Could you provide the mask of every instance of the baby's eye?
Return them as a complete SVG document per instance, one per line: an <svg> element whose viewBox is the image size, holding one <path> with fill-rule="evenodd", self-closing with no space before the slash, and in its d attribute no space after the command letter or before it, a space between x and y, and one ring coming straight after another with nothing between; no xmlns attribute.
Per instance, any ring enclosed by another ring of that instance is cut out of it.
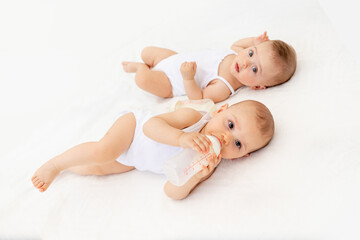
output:
<svg viewBox="0 0 360 240"><path fill-rule="evenodd" d="M230 129L233 129L234 125L231 120L230 122L229 120L228 125Z"/></svg>
<svg viewBox="0 0 360 240"><path fill-rule="evenodd" d="M236 140L235 141L235 145L240 149L241 148L241 144L240 141Z"/></svg>
<svg viewBox="0 0 360 240"><path fill-rule="evenodd" d="M250 50L249 52L249 56L252 57L253 55L253 50Z"/></svg>
<svg viewBox="0 0 360 240"><path fill-rule="evenodd" d="M257 68L258 67L254 66L253 65L252 70L255 74L257 72Z"/></svg>

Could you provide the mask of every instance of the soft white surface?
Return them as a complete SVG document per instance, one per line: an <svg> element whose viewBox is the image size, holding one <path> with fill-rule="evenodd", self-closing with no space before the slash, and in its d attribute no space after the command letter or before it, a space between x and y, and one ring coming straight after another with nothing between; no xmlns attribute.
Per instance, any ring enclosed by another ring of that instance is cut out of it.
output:
<svg viewBox="0 0 360 240"><path fill-rule="evenodd" d="M320 5L315 1L168 1L164 0L144 1L77 1L2 1L0 9L1 36L0 41L1 166L0 171L0 238L83 239L360 239L358 228L360 217L359 113L357 92L360 88L358 63L353 60ZM65 172L58 177L46 193L41 194L32 187L30 179L34 171L44 162L75 144L100 138L112 123L117 112L126 108L135 107L166 109L176 99L166 100L154 97L138 89L133 80L134 76L123 72L121 66L123 60L140 60L140 50L147 45L163 46L178 51L184 51L202 48L227 48L237 39L260 34L266 29L271 39L281 39L292 44L298 52L298 69L292 80L283 85L263 91L242 90L227 102L231 103L247 99L256 99L266 104L272 112L276 121L276 134L270 145L245 160L222 162L213 176L183 201L174 201L167 198L161 190L166 178L155 174L133 171L125 174L103 177L83 177Z"/></svg>

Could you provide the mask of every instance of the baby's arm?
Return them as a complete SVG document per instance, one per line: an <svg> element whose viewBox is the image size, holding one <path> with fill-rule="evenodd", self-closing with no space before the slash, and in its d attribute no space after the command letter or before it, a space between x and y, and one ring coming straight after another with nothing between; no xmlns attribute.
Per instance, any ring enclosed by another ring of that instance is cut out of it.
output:
<svg viewBox="0 0 360 240"><path fill-rule="evenodd" d="M193 148L199 152L208 152L211 142L204 134L193 132L186 133L182 131L182 129L192 125L200 120L202 116L198 111L190 108L182 108L173 112L165 113L154 117L150 119L144 124L143 128L144 134L155 141L169 145ZM210 177L213 172L215 167L221 161L221 156L218 157L214 156L207 167L203 167L204 169L195 175L184 185L179 187L167 182L165 186L165 193L170 197L176 199L182 199L188 196L193 189L201 182Z"/></svg>
<svg viewBox="0 0 360 240"><path fill-rule="evenodd" d="M235 42L230 48L236 52L238 52L246 48L257 45L261 43L269 40L266 30L264 33L257 37L252 37L241 39Z"/></svg>
<svg viewBox="0 0 360 240"><path fill-rule="evenodd" d="M184 62L181 66L180 70L183 78L184 87L187 95L190 100L205 99L212 99L215 103L220 102L228 98L231 93L228 87L220 80L213 80L207 87L202 90L200 88L196 83L195 78L196 71L197 67L196 62Z"/></svg>
<svg viewBox="0 0 360 240"><path fill-rule="evenodd" d="M164 189L165 192L168 197L179 200L186 198L195 188L197 185L206 180L213 174L217 166L221 160L221 156L220 154L217 158L215 154L214 159L212 159L207 167L203 167L203 170L199 172L191 178L182 186L176 186L174 185L170 182L169 181L165 184Z"/></svg>
<svg viewBox="0 0 360 240"><path fill-rule="evenodd" d="M196 84L195 77L196 72L197 68L196 62L183 62L180 68L181 75L182 73L184 87L187 95L190 100L204 99L203 98L203 93L199 86Z"/></svg>
<svg viewBox="0 0 360 240"><path fill-rule="evenodd" d="M190 132L186 133L181 130L194 124L200 120L202 116L202 114L195 110L190 108L182 108L173 112L165 113L151 118L144 124L143 129L144 134L148 137L155 141L169 145L176 146L193 148L199 152L203 152L208 151L211 141L203 134L196 132Z"/></svg>

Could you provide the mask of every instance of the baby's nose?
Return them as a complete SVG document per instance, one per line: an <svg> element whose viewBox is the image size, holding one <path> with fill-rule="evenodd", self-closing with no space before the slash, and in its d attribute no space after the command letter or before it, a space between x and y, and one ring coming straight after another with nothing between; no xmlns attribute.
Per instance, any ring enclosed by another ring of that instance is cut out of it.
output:
<svg viewBox="0 0 360 240"><path fill-rule="evenodd" d="M224 133L222 133L221 136L221 140L223 145L227 145L230 141L230 136L228 134Z"/></svg>
<svg viewBox="0 0 360 240"><path fill-rule="evenodd" d="M244 60L243 64L243 68L247 68L247 67L249 64L248 60Z"/></svg>

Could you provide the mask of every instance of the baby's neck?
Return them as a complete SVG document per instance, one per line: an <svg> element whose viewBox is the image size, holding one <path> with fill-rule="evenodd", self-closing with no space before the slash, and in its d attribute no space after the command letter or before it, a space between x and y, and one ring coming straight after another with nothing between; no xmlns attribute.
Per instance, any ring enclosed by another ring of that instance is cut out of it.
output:
<svg viewBox="0 0 360 240"><path fill-rule="evenodd" d="M219 67L218 71L218 75L226 79L233 88L235 90L239 88L245 86L241 83L231 74L230 69L231 65L233 61L236 56L235 54L231 54L231 55L226 56L220 64Z"/></svg>

